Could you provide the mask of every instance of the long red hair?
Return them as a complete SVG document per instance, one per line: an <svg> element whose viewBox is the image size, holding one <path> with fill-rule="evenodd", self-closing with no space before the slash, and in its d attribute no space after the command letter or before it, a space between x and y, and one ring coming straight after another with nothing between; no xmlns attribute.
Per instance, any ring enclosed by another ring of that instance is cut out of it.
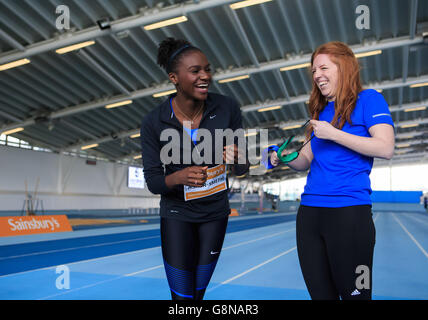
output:
<svg viewBox="0 0 428 320"><path fill-rule="evenodd" d="M355 107L358 95L362 90L362 86L360 76L360 67L358 61L353 52L346 44L336 41L332 41L324 44L318 47L313 53L311 57L311 69L315 58L318 54L327 54L332 62L335 63L338 69L338 79L335 100L335 113L333 118L331 124L337 128L342 129L346 121L351 122L351 115ZM319 120L319 115L328 102L327 98L323 96L312 76L312 89L309 101L309 112L312 119ZM312 129L311 125L308 129L307 135L310 136Z"/></svg>

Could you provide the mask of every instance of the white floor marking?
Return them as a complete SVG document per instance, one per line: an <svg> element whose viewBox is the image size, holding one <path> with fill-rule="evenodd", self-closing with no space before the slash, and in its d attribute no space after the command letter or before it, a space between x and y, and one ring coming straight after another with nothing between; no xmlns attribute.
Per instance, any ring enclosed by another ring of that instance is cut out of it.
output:
<svg viewBox="0 0 428 320"><path fill-rule="evenodd" d="M237 279L271 262L281 257L282 256L287 254L295 250L298 247L294 247L290 249L281 253L280 254L261 263L237 275L224 281L217 285L207 290L207 291L211 291L214 290L219 287Z"/></svg>
<svg viewBox="0 0 428 320"><path fill-rule="evenodd" d="M407 234L411 239L417 246L425 256L427 258L428 258L428 254L420 244L415 238L406 228L397 217L393 214L392 214L394 218L401 227Z"/></svg>

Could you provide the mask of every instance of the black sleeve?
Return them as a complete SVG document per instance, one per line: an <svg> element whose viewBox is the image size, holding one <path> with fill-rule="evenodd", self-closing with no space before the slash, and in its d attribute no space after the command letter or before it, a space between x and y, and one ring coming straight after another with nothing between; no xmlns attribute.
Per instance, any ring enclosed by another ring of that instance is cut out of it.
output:
<svg viewBox="0 0 428 320"><path fill-rule="evenodd" d="M231 125L230 123L230 128L234 131L238 129L242 129L242 116L240 108L237 102L233 100L232 114ZM249 167L248 153L248 149L246 143L246 139L244 135L243 139L245 142L245 146L246 164L237 164L233 165L233 169L235 174L238 176L240 176L244 174L248 171Z"/></svg>
<svg viewBox="0 0 428 320"><path fill-rule="evenodd" d="M165 175L163 166L160 157L160 141L157 135L157 130L155 130L153 120L150 114L142 121L141 132L141 136L142 156L144 171L144 175L149 191L155 194L166 194L170 191L165 182Z"/></svg>

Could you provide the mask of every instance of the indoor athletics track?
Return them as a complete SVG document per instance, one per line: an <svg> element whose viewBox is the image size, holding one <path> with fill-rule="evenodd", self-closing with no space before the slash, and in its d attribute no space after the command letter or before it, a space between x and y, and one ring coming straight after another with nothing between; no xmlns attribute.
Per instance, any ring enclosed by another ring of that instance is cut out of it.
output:
<svg viewBox="0 0 428 320"><path fill-rule="evenodd" d="M159 218L152 219L149 224L106 228L84 229L62 234L0 238L0 299L71 299L76 300L99 299L169 300L170 296L162 262L159 232ZM309 299L298 263L295 238L295 213L276 213L243 217L231 217L223 248L218 264L206 293L205 300L284 300ZM376 241L373 272L373 299L428 299L428 213L374 212L373 218L376 226ZM56 285L66 274L62 265L69 268L69 288L58 289Z"/></svg>

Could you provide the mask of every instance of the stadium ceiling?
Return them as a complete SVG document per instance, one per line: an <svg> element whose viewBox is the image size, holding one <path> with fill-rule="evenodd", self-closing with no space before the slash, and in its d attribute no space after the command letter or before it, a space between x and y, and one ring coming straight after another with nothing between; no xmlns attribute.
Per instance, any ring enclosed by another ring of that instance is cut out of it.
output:
<svg viewBox="0 0 428 320"><path fill-rule="evenodd" d="M214 75L211 91L234 97L241 104L245 129L269 129L269 143L279 143L284 136L300 133L287 127L304 123L308 117L307 106L311 84L307 66L311 53L320 44L335 40L346 42L360 56L361 76L365 87L380 90L389 104L396 128L396 153L391 163L428 162L428 1L407 0L274 0L238 9L230 8L237 0L196 0L192 1L158 0L0 0L0 67L22 59L26 64L0 71L0 132L18 129L12 136L56 152L81 152L101 156L112 161L142 162L133 158L141 153L139 137L130 137L139 133L141 119L164 99L152 95L173 89L164 72L156 63L157 46L165 37L185 38L203 50L213 67ZM263 177L264 181L275 180L294 175L291 171L278 168ZM184 22L146 31L147 25L182 16ZM93 44L65 54L57 54L58 49L88 41ZM127 105L108 109L104 106L125 101L133 101ZM226 82L218 81L243 76L241 80ZM88 144L97 146L82 151Z"/></svg>

